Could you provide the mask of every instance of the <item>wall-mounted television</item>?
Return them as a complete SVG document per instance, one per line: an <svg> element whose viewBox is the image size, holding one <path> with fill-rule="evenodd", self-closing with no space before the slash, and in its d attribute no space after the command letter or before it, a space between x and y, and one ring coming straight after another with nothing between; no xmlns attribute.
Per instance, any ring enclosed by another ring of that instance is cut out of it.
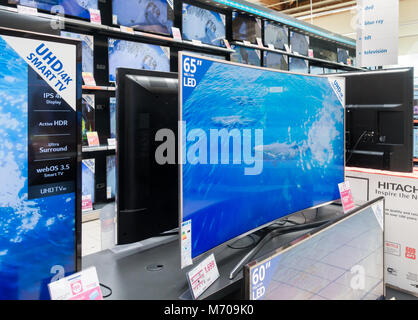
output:
<svg viewBox="0 0 418 320"><path fill-rule="evenodd" d="M266 51L264 51L264 57L263 61L264 67L287 71L288 69L288 57L285 55L278 53Z"/></svg>
<svg viewBox="0 0 418 320"><path fill-rule="evenodd" d="M180 168L180 223L191 225L191 258L195 258L220 245L290 214L339 199L338 184L344 181L344 102L336 87L343 88L345 80L337 78L331 83L328 78L315 76L294 74L227 62L215 61L208 58L181 54L180 59L180 129L179 147L181 163ZM197 66L193 77L188 71L191 65ZM191 77L195 79L193 87L186 86Z"/></svg>
<svg viewBox="0 0 418 320"><path fill-rule="evenodd" d="M116 99L115 97L111 97L109 100L109 104L110 122L110 138L116 139L117 138L116 121Z"/></svg>
<svg viewBox="0 0 418 320"><path fill-rule="evenodd" d="M231 48L236 51L233 53L231 53L230 57L231 61L239 63L248 64L256 66L261 66L261 51L257 49L249 48L241 46L235 45L231 45Z"/></svg>
<svg viewBox="0 0 418 320"><path fill-rule="evenodd" d="M72 16L77 17L84 19L90 19L90 14L89 9L98 9L98 0L35 0L17 0L11 2L22 5L36 8L40 10L47 11L50 13L63 13L68 16Z"/></svg>
<svg viewBox="0 0 418 320"><path fill-rule="evenodd" d="M224 47L225 31L225 15L215 11L208 10L185 3L183 3L182 22L182 37L186 40L198 40L206 44Z"/></svg>
<svg viewBox="0 0 418 320"><path fill-rule="evenodd" d="M261 31L262 27L261 26L261 19L257 18L235 12L232 12L232 36L233 40L242 41L248 41L254 44L257 43L257 38L262 38Z"/></svg>
<svg viewBox="0 0 418 320"><path fill-rule="evenodd" d="M271 44L277 49L281 49L281 50L285 49L285 44L288 45L289 43L289 31L287 27L267 20L265 21L264 22L264 44L267 45Z"/></svg>
<svg viewBox="0 0 418 320"><path fill-rule="evenodd" d="M306 74L309 73L309 64L308 60L302 58L290 57L289 58L289 71L295 72L298 73L302 73Z"/></svg>
<svg viewBox="0 0 418 320"><path fill-rule="evenodd" d="M142 31L168 35L172 35L172 30L174 17L173 0L112 0L113 16L113 23L119 25L130 27Z"/></svg>
<svg viewBox="0 0 418 320"><path fill-rule="evenodd" d="M120 40L109 38L108 41L109 69L109 81L112 82L116 81L116 69L118 68L125 67L156 71L170 71L170 48L156 45Z"/></svg>
<svg viewBox="0 0 418 320"><path fill-rule="evenodd" d="M290 31L290 43L292 52L296 52L302 55L307 56L308 56L309 52L310 39L309 36L298 32L292 31Z"/></svg>
<svg viewBox="0 0 418 320"><path fill-rule="evenodd" d="M74 33L73 32L61 31L61 36L67 37L79 40L83 41L82 42L82 72L90 73L94 75L94 37L89 35Z"/></svg>

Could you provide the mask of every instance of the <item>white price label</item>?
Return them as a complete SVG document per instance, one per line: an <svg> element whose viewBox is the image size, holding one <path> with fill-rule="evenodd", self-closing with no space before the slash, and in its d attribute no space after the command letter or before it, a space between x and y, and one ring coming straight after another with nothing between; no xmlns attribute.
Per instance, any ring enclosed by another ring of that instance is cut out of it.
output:
<svg viewBox="0 0 418 320"><path fill-rule="evenodd" d="M37 15L38 11L37 12L37 8L24 6L22 5L17 5L17 9L18 13L22 14L33 15Z"/></svg>
<svg viewBox="0 0 418 320"><path fill-rule="evenodd" d="M183 222L181 226L181 267L182 269L188 266L193 264L192 258L191 247L192 242L191 239L192 235L191 224L191 220L190 220Z"/></svg>
<svg viewBox="0 0 418 320"><path fill-rule="evenodd" d="M212 254L197 266L187 274L188 281L192 292L193 298L196 299L206 291L219 277L219 273L215 259L214 255Z"/></svg>

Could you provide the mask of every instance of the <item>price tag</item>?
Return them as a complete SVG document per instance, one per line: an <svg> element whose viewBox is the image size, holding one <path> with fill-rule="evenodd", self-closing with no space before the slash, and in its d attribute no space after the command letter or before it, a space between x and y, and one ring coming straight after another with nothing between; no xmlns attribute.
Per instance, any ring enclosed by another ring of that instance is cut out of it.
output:
<svg viewBox="0 0 418 320"><path fill-rule="evenodd" d="M344 213L346 213L353 209L355 207L352 194L351 188L348 180L345 182L341 183L338 185L342 202Z"/></svg>
<svg viewBox="0 0 418 320"><path fill-rule="evenodd" d="M112 15L112 23L115 25L119 24L118 23L118 16L116 15Z"/></svg>
<svg viewBox="0 0 418 320"><path fill-rule="evenodd" d="M256 41L257 39L257 43L259 47L263 48L264 46L261 38L257 38Z"/></svg>
<svg viewBox="0 0 418 320"><path fill-rule="evenodd" d="M94 9L90 8L89 10L90 14L90 22L96 24L101 24L101 13L99 9Z"/></svg>
<svg viewBox="0 0 418 320"><path fill-rule="evenodd" d="M134 34L135 33L133 28L124 26L120 26L120 30L123 32L131 34Z"/></svg>
<svg viewBox="0 0 418 320"><path fill-rule="evenodd" d="M96 269L95 267L92 267L52 283L48 284L49 291L51 300L103 300L103 297L101 291Z"/></svg>
<svg viewBox="0 0 418 320"><path fill-rule="evenodd" d="M85 85L90 86L96 87L96 82L92 73L86 72L82 72L82 77Z"/></svg>
<svg viewBox="0 0 418 320"><path fill-rule="evenodd" d="M223 39L224 43L226 47L226 48L231 50L231 47L229 41L227 39Z"/></svg>
<svg viewBox="0 0 418 320"><path fill-rule="evenodd" d="M24 6L22 5L17 5L17 12L21 14L33 15L37 15L38 13L37 8Z"/></svg>
<svg viewBox="0 0 418 320"><path fill-rule="evenodd" d="M245 41L244 39L243 44L248 46L251 45L251 42L250 42L246 40Z"/></svg>
<svg viewBox="0 0 418 320"><path fill-rule="evenodd" d="M92 211L93 210L92 195L90 194L86 195L82 195L82 212Z"/></svg>
<svg viewBox="0 0 418 320"><path fill-rule="evenodd" d="M268 44L268 48L272 50L275 50L275 48L273 44Z"/></svg>
<svg viewBox="0 0 418 320"><path fill-rule="evenodd" d="M179 28L173 27L172 28L173 39L178 41L182 41L182 38L181 33Z"/></svg>
<svg viewBox="0 0 418 320"><path fill-rule="evenodd" d="M107 149L115 149L116 145L116 139L114 138L110 138L106 140L108 141L108 146L109 148Z"/></svg>
<svg viewBox="0 0 418 320"><path fill-rule="evenodd" d="M196 267L187 274L188 281L192 292L193 298L196 299L206 291L219 277L219 273L215 259L214 255L212 254L203 261Z"/></svg>
<svg viewBox="0 0 418 320"><path fill-rule="evenodd" d="M309 57L314 58L314 53L312 49L308 49L308 55Z"/></svg>
<svg viewBox="0 0 418 320"><path fill-rule="evenodd" d="M182 269L188 266L193 264L192 258L191 255L191 243L192 245L191 239L192 235L191 224L191 220L190 220L183 222L181 226L181 267Z"/></svg>
<svg viewBox="0 0 418 320"><path fill-rule="evenodd" d="M202 44L203 43L199 40L194 40L193 38L192 43L195 45L201 46Z"/></svg>
<svg viewBox="0 0 418 320"><path fill-rule="evenodd" d="M89 147L96 147L100 146L100 142L99 140L98 133L96 132L88 132L86 133Z"/></svg>

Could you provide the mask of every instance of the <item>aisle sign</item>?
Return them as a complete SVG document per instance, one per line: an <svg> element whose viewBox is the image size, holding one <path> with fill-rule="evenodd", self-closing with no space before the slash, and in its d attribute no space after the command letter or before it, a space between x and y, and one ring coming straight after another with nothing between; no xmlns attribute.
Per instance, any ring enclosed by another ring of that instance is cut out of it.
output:
<svg viewBox="0 0 418 320"><path fill-rule="evenodd" d="M219 273L215 259L214 254L212 254L203 261L186 275L191 289L193 298L196 299L201 295L220 277Z"/></svg>
<svg viewBox="0 0 418 320"><path fill-rule="evenodd" d="M361 67L369 67L391 65L395 65L398 63L399 19L399 0L358 0L357 45L357 58Z"/></svg>

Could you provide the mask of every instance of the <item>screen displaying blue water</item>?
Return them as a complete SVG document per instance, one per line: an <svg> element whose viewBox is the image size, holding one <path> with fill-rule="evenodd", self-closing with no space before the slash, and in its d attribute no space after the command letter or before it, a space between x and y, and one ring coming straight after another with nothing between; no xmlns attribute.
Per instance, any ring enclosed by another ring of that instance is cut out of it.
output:
<svg viewBox="0 0 418 320"><path fill-rule="evenodd" d="M183 3L182 26L182 37L186 40L200 40L202 43L219 46L224 46L223 38L225 40L225 15L188 4Z"/></svg>
<svg viewBox="0 0 418 320"><path fill-rule="evenodd" d="M235 52L231 54L230 59L231 57L231 61L244 64L248 64L256 66L260 66L261 64L261 54L260 50L245 47L236 45L231 45L231 48L236 51Z"/></svg>
<svg viewBox="0 0 418 320"><path fill-rule="evenodd" d="M119 25L130 27L143 31L171 35L174 17L173 6L173 0L112 0L113 8L113 16Z"/></svg>
<svg viewBox="0 0 418 320"><path fill-rule="evenodd" d="M229 240L284 216L331 201L339 198L338 184L344 181L344 109L328 78L298 75L192 57L182 55L181 91L182 149L181 186L182 200L181 221L192 221L192 258L197 256Z"/></svg>
<svg viewBox="0 0 418 320"><path fill-rule="evenodd" d="M170 72L170 52L168 47L163 47L156 45L127 41L124 40L108 39L109 65L109 81L113 82L116 81L116 69L121 67L139 69Z"/></svg>
<svg viewBox="0 0 418 320"><path fill-rule="evenodd" d="M98 0L18 0L19 4L26 6L34 7L40 10L50 11L48 12L54 11L53 13L59 12L62 13L57 6L61 6L64 11L65 15L73 16L78 17L85 19L90 19L89 9L98 9Z"/></svg>
<svg viewBox="0 0 418 320"><path fill-rule="evenodd" d="M75 223L76 201L75 193L70 193L33 199L28 196L29 188L29 174L28 151L29 139L28 110L33 108L28 104L30 83L28 65L0 36L0 145L0 229L0 299L14 300L19 299L50 299L47 285L60 269L67 275L75 271Z"/></svg>

